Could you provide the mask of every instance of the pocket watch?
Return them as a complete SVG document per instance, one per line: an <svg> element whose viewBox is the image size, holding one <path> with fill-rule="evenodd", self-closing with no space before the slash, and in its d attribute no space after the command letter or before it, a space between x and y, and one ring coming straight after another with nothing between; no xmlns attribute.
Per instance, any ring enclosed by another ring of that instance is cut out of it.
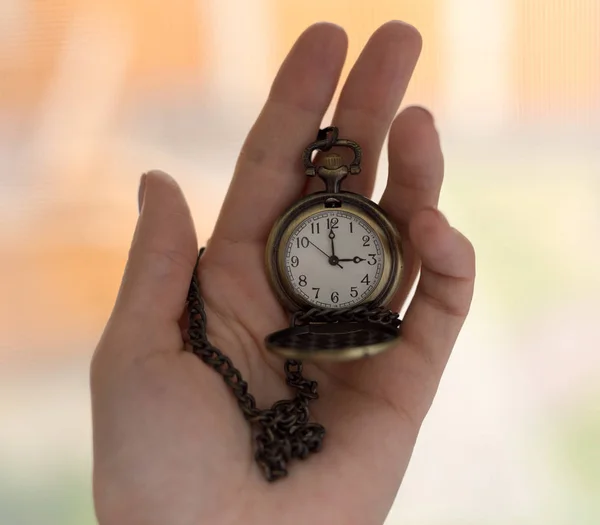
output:
<svg viewBox="0 0 600 525"><path fill-rule="evenodd" d="M399 335L398 315L384 309L398 289L403 271L402 249L399 234L394 224L377 204L357 193L341 190L345 177L360 175L361 148L355 141L339 138L336 126L320 130L316 141L308 145L301 156L307 177L319 176L326 187L297 201L275 222L266 245L266 267L272 288L279 300L292 314L293 326L269 335L264 342L269 350L287 358L315 360L348 360L378 353L392 346ZM349 163L332 148L344 149L353 155ZM312 159L317 152L320 163Z"/></svg>

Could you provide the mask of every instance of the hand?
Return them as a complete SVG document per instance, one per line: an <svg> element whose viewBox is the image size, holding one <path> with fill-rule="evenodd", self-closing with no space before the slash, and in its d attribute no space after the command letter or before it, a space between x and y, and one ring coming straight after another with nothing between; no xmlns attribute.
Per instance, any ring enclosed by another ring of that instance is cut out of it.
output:
<svg viewBox="0 0 600 525"><path fill-rule="evenodd" d="M355 257L348 259L338 259L339 261L344 262L350 262L359 263L363 261L365 261L367 260L358 256L355 256Z"/></svg>
<svg viewBox="0 0 600 525"><path fill-rule="evenodd" d="M334 244L335 234L333 230L334 228L334 226L332 226L328 235L331 241L331 257L335 257L335 249Z"/></svg>
<svg viewBox="0 0 600 525"><path fill-rule="evenodd" d="M394 21L374 33L352 70L341 93L333 119L343 135L360 143L365 154L362 175L347 180L345 188L368 196L372 193L378 157L389 127L389 180L380 203L403 234L406 276L390 307L399 310L421 268L417 290L404 318L403 336L397 348L371 359L342 364L305 364L305 377L319 381L319 399L311 404L312 417L327 428L323 450L305 461L291 463L289 477L269 485L254 461L250 430L229 390L216 372L183 348L184 306L198 248L190 212L180 188L169 176L155 172L147 174L140 189L142 206L119 295L91 364L94 452L94 499L100 525L294 524L299 523L381 525L390 509L409 461L421 423L433 399L441 375L470 306L475 268L473 247L436 209L443 175L443 160L433 120L427 111L412 106L394 118L420 52L421 40L414 28ZM243 147L233 180L198 272L206 307L209 339L239 366L261 408L292 395L283 380L283 360L266 352L262 344L265 335L288 324L288 315L273 295L264 268L264 242L276 218L301 196L320 187L312 179L307 183L296 167L299 154L314 138L336 88L346 52L346 36L341 29L328 23L310 27L299 39L278 74L264 108Z"/></svg>

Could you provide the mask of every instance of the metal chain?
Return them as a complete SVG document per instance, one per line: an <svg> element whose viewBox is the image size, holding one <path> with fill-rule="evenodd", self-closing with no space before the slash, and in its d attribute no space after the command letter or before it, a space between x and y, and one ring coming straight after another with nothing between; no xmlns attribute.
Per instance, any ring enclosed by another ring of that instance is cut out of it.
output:
<svg viewBox="0 0 600 525"><path fill-rule="evenodd" d="M221 375L227 385L232 391L244 416L249 423L258 427L255 457L268 481L275 481L287 475L287 464L293 458L304 459L321 449L325 431L323 426L310 420L308 405L309 401L318 399L317 382L305 379L302 374L302 361L286 360L284 366L287 384L296 390L295 398L276 402L270 409L257 409L255 399L248 391L248 385L230 359L219 349L209 342L206 330L207 322L203 299L201 295L197 269L201 257L206 248L202 248L199 253L188 294L187 303L189 317L188 340L192 352ZM370 308L365 306L336 310L327 310L314 308L305 312L298 312L292 316L292 324L296 325L311 322L370 321L399 326L398 314L382 308Z"/></svg>
<svg viewBox="0 0 600 525"><path fill-rule="evenodd" d="M306 311L298 311L292 317L292 322L295 326L315 322L335 323L336 322L364 322L368 321L392 326L398 329L401 324L398 313L392 311L381 307L374 307L367 305L361 305L344 309L325 309L313 308Z"/></svg>

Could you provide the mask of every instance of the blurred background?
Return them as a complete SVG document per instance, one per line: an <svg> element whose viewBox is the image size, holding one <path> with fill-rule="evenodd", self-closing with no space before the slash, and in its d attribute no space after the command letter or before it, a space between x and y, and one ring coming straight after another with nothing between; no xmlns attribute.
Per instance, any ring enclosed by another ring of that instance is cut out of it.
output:
<svg viewBox="0 0 600 525"><path fill-rule="evenodd" d="M88 362L114 301L137 213L137 185L141 172L158 167L175 175L185 190L195 218L200 243L208 238L229 182L239 147L261 106L280 61L297 36L313 21L328 20L345 26L351 40L347 70L374 29L392 18L415 24L424 37L423 54L404 104L423 104L435 113L448 164L441 208L472 240L478 253L478 279L473 307L427 421L388 524L433 525L583 525L600 523L600 23L599 0L305 0L297 2L278 0L0 0L0 525L90 525L95 522L91 498L91 440L88 383ZM387 161L383 156L377 194L383 189Z"/></svg>

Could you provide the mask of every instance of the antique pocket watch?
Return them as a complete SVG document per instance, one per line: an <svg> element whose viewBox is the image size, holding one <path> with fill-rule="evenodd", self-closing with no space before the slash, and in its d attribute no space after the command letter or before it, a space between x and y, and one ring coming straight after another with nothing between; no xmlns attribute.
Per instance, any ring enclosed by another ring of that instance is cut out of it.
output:
<svg viewBox="0 0 600 525"><path fill-rule="evenodd" d="M398 230L378 205L361 195L340 189L345 177L360 175L361 149L357 142L338 138L338 128L330 127L320 131L316 141L307 146L303 154L304 173L310 177L319 176L325 184L324 190L309 195L299 200L277 220L272 229L266 245L266 265L272 288L281 302L292 314L293 326L269 335L264 342L268 349L286 358L308 360L348 360L378 353L392 346L400 334L398 315L384 309L398 288L403 270L402 250ZM342 155L331 151L336 146L352 151L353 157L347 165ZM313 154L321 152L322 162L313 162Z"/></svg>

